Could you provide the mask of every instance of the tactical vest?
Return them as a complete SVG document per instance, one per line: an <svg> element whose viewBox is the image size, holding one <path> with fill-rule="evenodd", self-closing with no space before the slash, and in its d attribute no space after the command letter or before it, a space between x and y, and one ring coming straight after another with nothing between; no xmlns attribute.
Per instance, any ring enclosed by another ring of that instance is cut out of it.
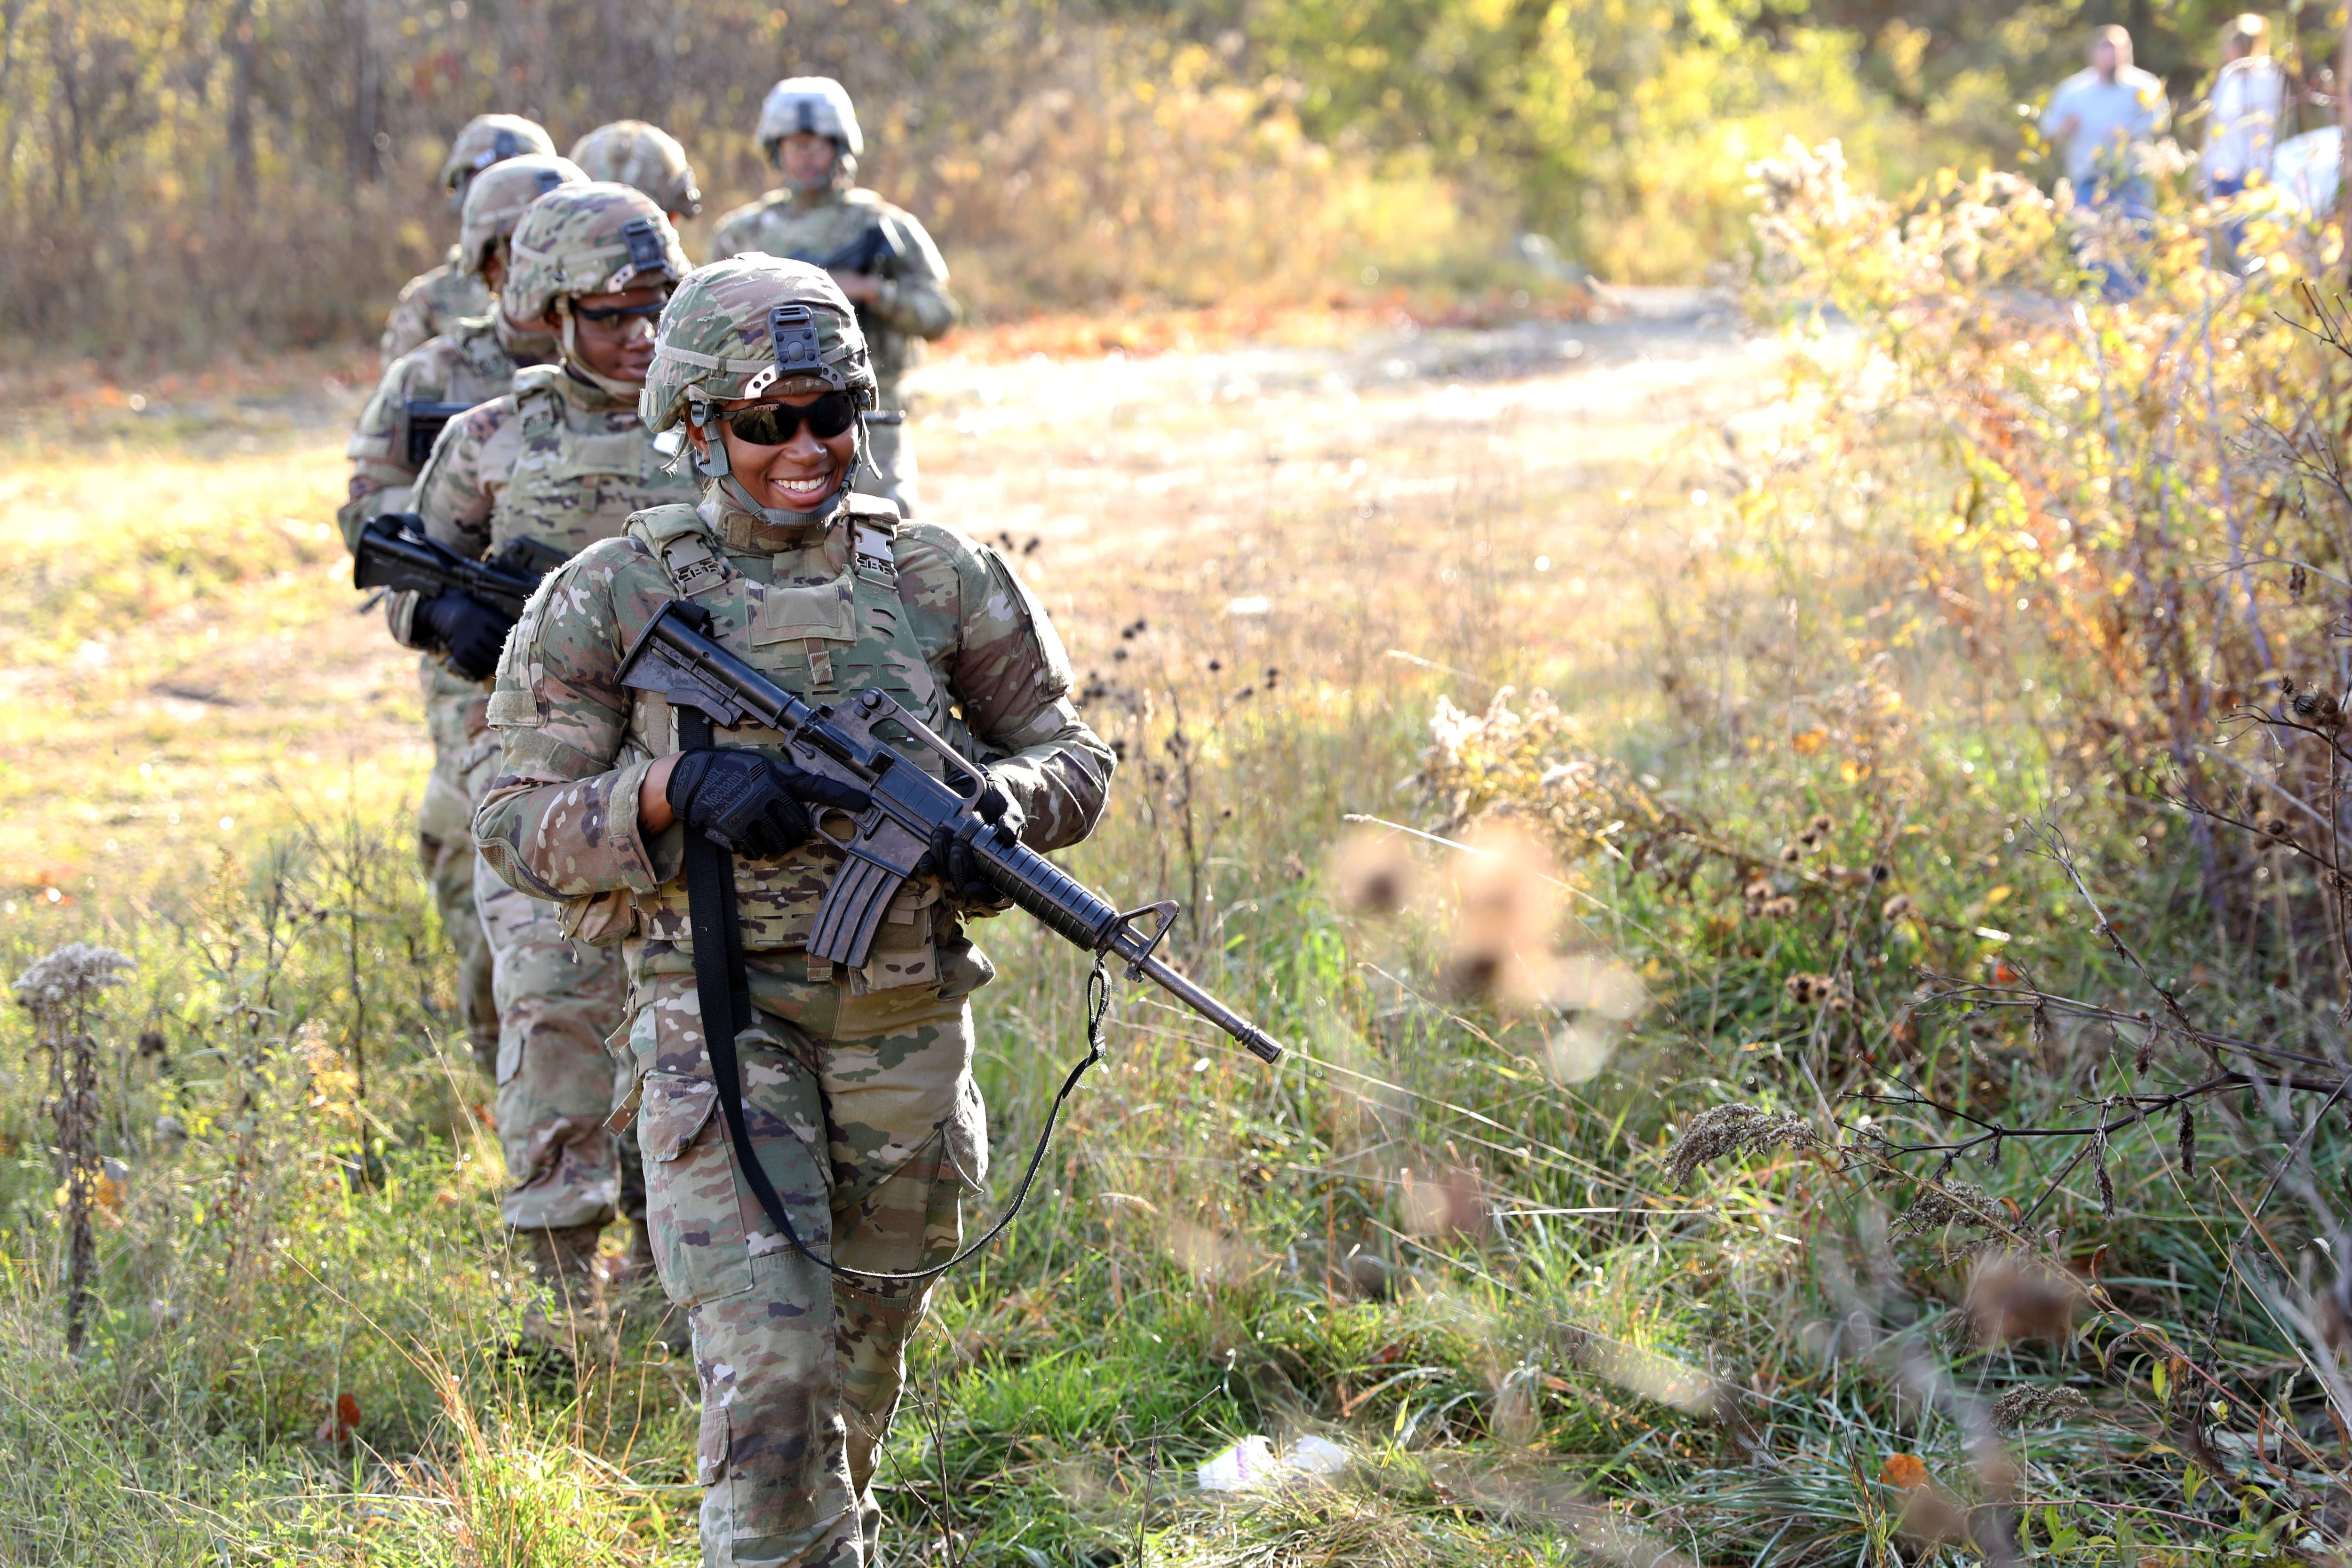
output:
<svg viewBox="0 0 2352 1568"><path fill-rule="evenodd" d="M736 568L695 507L660 507L630 518L627 532L652 549L679 594L710 612L716 638L774 681L814 704L832 703L868 686L882 688L965 756L977 755L973 739L925 653L898 591L896 507L887 501L852 495L821 548L777 558L801 568L795 577L763 585ZM819 904L843 857L821 839L772 862L735 857L734 871L745 950L804 948ZM910 880L893 901L866 968L851 974L853 995L938 981L933 944L940 893L936 880ZM640 901L643 934L691 949L687 891L681 878L662 887L655 908ZM653 756L678 750L675 715L662 699L635 692L631 732ZM788 761L776 732L748 726L716 733L718 745L760 748ZM915 747L908 754L936 777L942 771L937 758ZM811 979L829 978L830 965L813 964Z"/></svg>
<svg viewBox="0 0 2352 1568"><path fill-rule="evenodd" d="M446 335L450 351L445 356L427 360L420 373L411 375L394 442L394 458L412 469L421 468L441 430L454 418L478 404L504 395L514 384L518 367L498 339L493 320L484 316L455 322Z"/></svg>
<svg viewBox="0 0 2352 1568"><path fill-rule="evenodd" d="M668 471L633 406L607 409L587 408L570 395L561 366L524 368L513 373L513 392L521 449L493 508L491 554L523 538L572 555L599 539L619 536L631 513L698 497L697 481Z"/></svg>

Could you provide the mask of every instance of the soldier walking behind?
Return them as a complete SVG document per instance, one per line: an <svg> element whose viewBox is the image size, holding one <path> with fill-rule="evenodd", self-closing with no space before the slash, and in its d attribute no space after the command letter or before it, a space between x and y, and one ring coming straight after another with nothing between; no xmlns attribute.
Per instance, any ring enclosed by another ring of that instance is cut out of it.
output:
<svg viewBox="0 0 2352 1568"><path fill-rule="evenodd" d="M514 229L500 303L509 318L557 336L561 363L520 371L511 392L457 418L437 444L415 489L427 535L464 557L485 558L527 541L557 560L619 533L631 513L695 495L694 482L669 471L638 416L638 396L653 355L653 319L688 267L674 230L653 200L628 185L592 183L562 185L537 199ZM530 1249L535 1268L564 1312L555 1322L533 1312L526 1332L565 1344L595 1311L597 1238L617 1211L632 1221L632 1282L652 1291L641 1164L605 1128L614 1109L616 1064L604 1044L622 1021L624 980L617 953L573 946L561 909L475 865L475 904L491 952L499 1028L496 1064L498 1130L509 1179L501 1214ZM457 668L482 675L494 669L509 624L495 608L454 592L413 608L410 636L449 647ZM498 766L494 746L467 772L468 796L478 802Z"/></svg>
<svg viewBox="0 0 2352 1568"><path fill-rule="evenodd" d="M580 139L570 154L593 180L632 185L655 200L675 226L700 213L702 199L694 172L680 143L664 130L643 121L625 120L604 124Z"/></svg>
<svg viewBox="0 0 2352 1568"><path fill-rule="evenodd" d="M407 509L415 479L442 427L456 414L510 390L517 369L553 359L558 350L551 335L515 325L493 299L484 315L454 320L446 331L393 361L358 421L346 451L352 465L348 501L337 514L346 542L355 549L361 528L380 514ZM490 959L474 909L471 808L463 783L468 748L480 747L488 733L479 669L469 676L450 671L441 658L430 653L420 664L427 729L436 753L418 815L419 851L445 930L459 958L458 992L475 1059L486 1076L494 1072L498 1031ZM504 160L469 183L456 255L465 276L495 291L505 275L508 238L526 207L551 188L584 178L575 164L547 153Z"/></svg>
<svg viewBox="0 0 2352 1568"><path fill-rule="evenodd" d="M903 408L900 380L919 356L921 340L943 335L958 319L958 307L947 289L947 267L930 236L912 215L853 183L864 143L852 102L842 84L829 78L793 78L778 82L764 99L757 133L764 152L783 176L783 186L723 216L713 239L713 257L724 258L755 251L824 267L855 306L873 365L880 407L890 417L869 423L869 472L860 476L860 490L893 500L905 517L919 511L919 472L910 438L897 415Z"/></svg>
<svg viewBox="0 0 2352 1568"><path fill-rule="evenodd" d="M467 271L455 249L442 264L411 279L401 290L387 319L380 347L380 360L386 365L432 338L446 333L457 319L488 314L492 294L477 275ZM508 159L532 154L554 155L556 149L545 130L532 120L515 115L488 114L472 119L456 137L440 172L440 183L448 193L452 211L461 211L469 183L483 171Z"/></svg>
<svg viewBox="0 0 2352 1568"><path fill-rule="evenodd" d="M964 923L1004 907L961 843L937 844L893 900L866 967L843 971L806 952L817 904L842 859L811 814L865 804L861 793L797 769L777 734L747 725L707 741L662 699L621 684L618 665L642 628L673 601L698 606L729 650L813 703L877 686L984 769L982 811L1040 851L1083 840L1104 808L1114 757L1069 703L1070 666L1043 608L997 551L941 525L901 521L890 503L849 492L868 451L861 413L875 406L877 377L849 299L823 270L753 254L698 269L667 308L643 404L656 431L683 430L701 489L699 504L656 507L573 559L535 598L507 645L490 712L503 757L475 822L484 859L514 887L555 903L582 941L623 944L631 977L628 1033L656 1254L669 1299L689 1310L702 1401L697 1458L705 1563L853 1567L875 1561L880 1517L869 1483L902 1384L904 1348L928 1301L929 1283L882 1278L942 1263L959 1241L966 1203L984 1190L988 1136L973 1076L971 996L994 974ZM688 832L730 846L745 985L756 1023L736 1037L747 1133L807 1252L772 1232L736 1163L702 1030L689 904L724 906L719 888L690 899L682 862ZM910 746L908 759L943 777L938 758Z"/></svg>

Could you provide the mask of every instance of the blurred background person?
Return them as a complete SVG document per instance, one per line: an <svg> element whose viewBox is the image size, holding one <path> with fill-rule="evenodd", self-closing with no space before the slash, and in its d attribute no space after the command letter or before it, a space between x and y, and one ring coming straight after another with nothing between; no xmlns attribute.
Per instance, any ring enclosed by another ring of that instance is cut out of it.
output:
<svg viewBox="0 0 2352 1568"><path fill-rule="evenodd" d="M415 277L403 287L388 317L380 344L380 360L384 367L434 338L446 333L461 319L488 316L493 297L477 272L465 267L455 245L442 264ZM555 155L556 150L546 130L536 122L516 115L485 114L470 120L455 139L440 172L440 183L448 193L451 210L461 214L469 183L478 173L506 160L529 154Z"/></svg>
<svg viewBox="0 0 2352 1568"><path fill-rule="evenodd" d="M2169 122L2169 104L2160 78L2133 65L2130 34L2122 26L2105 26L2094 30L2086 68L2065 79L2053 93L2040 122L2042 132L2062 147L2065 172L2078 203L2098 207L2118 207L2132 217L2147 216L2153 209L2152 193L2145 170L2146 152Z"/></svg>
<svg viewBox="0 0 2352 1568"><path fill-rule="evenodd" d="M2201 164L2211 199L2226 203L2252 185L2267 183L2286 104L2287 85L2284 71L2269 52L2269 27L2264 16L2245 12L2221 29L2221 64L2206 102L2206 142ZM2233 211L2214 234L2219 261L2235 272L2243 229L2243 217Z"/></svg>
<svg viewBox="0 0 2352 1568"><path fill-rule="evenodd" d="M824 267L855 307L877 377L879 410L887 417L902 412L901 379L919 356L920 340L940 337L956 322L960 309L947 289L947 266L926 229L910 214L854 183L864 143L853 104L842 84L830 78L812 77L779 80L763 101L757 137L783 180L783 186L723 216L713 239L711 260L755 252ZM896 501L904 516L914 516L919 503L919 468L905 426L892 418L878 416L868 423L871 473L860 471L854 488Z"/></svg>

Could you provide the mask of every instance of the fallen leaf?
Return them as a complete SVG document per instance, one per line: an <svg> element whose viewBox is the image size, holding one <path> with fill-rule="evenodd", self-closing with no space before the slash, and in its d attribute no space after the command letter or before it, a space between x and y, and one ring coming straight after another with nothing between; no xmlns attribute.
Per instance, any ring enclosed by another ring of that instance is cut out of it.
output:
<svg viewBox="0 0 2352 1568"><path fill-rule="evenodd" d="M1792 737L1790 744L1793 750L1801 756L1808 756L1819 751L1826 744L1828 737L1825 731L1816 728L1804 731Z"/></svg>
<svg viewBox="0 0 2352 1568"><path fill-rule="evenodd" d="M1924 1463L1916 1455L1896 1454L1889 1457L1884 1462L1882 1475L1886 1483L1906 1491L1927 1485L1930 1478Z"/></svg>
<svg viewBox="0 0 2352 1568"><path fill-rule="evenodd" d="M314 1433L314 1440L322 1444L338 1445L350 1441L361 1421L361 1411L354 1396L348 1391L338 1395L334 1411L321 1421Z"/></svg>

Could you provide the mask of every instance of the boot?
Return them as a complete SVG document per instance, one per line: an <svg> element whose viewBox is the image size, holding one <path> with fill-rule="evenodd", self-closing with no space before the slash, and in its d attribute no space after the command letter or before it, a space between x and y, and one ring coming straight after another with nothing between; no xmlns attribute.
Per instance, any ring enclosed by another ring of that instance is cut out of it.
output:
<svg viewBox="0 0 2352 1568"><path fill-rule="evenodd" d="M525 1312L521 1333L524 1348L558 1352L574 1360L599 1325L601 1305L595 1260L602 1225L592 1223L568 1227L523 1229L517 1233L527 1241L533 1279L547 1291L548 1301L535 1294Z"/></svg>
<svg viewBox="0 0 2352 1568"><path fill-rule="evenodd" d="M613 1293L617 1316L653 1324L649 1338L674 1354L683 1354L690 1348L691 1337L687 1313L667 1301L660 1285L649 1228L643 1218L631 1218L629 1249L607 1276L607 1289Z"/></svg>

